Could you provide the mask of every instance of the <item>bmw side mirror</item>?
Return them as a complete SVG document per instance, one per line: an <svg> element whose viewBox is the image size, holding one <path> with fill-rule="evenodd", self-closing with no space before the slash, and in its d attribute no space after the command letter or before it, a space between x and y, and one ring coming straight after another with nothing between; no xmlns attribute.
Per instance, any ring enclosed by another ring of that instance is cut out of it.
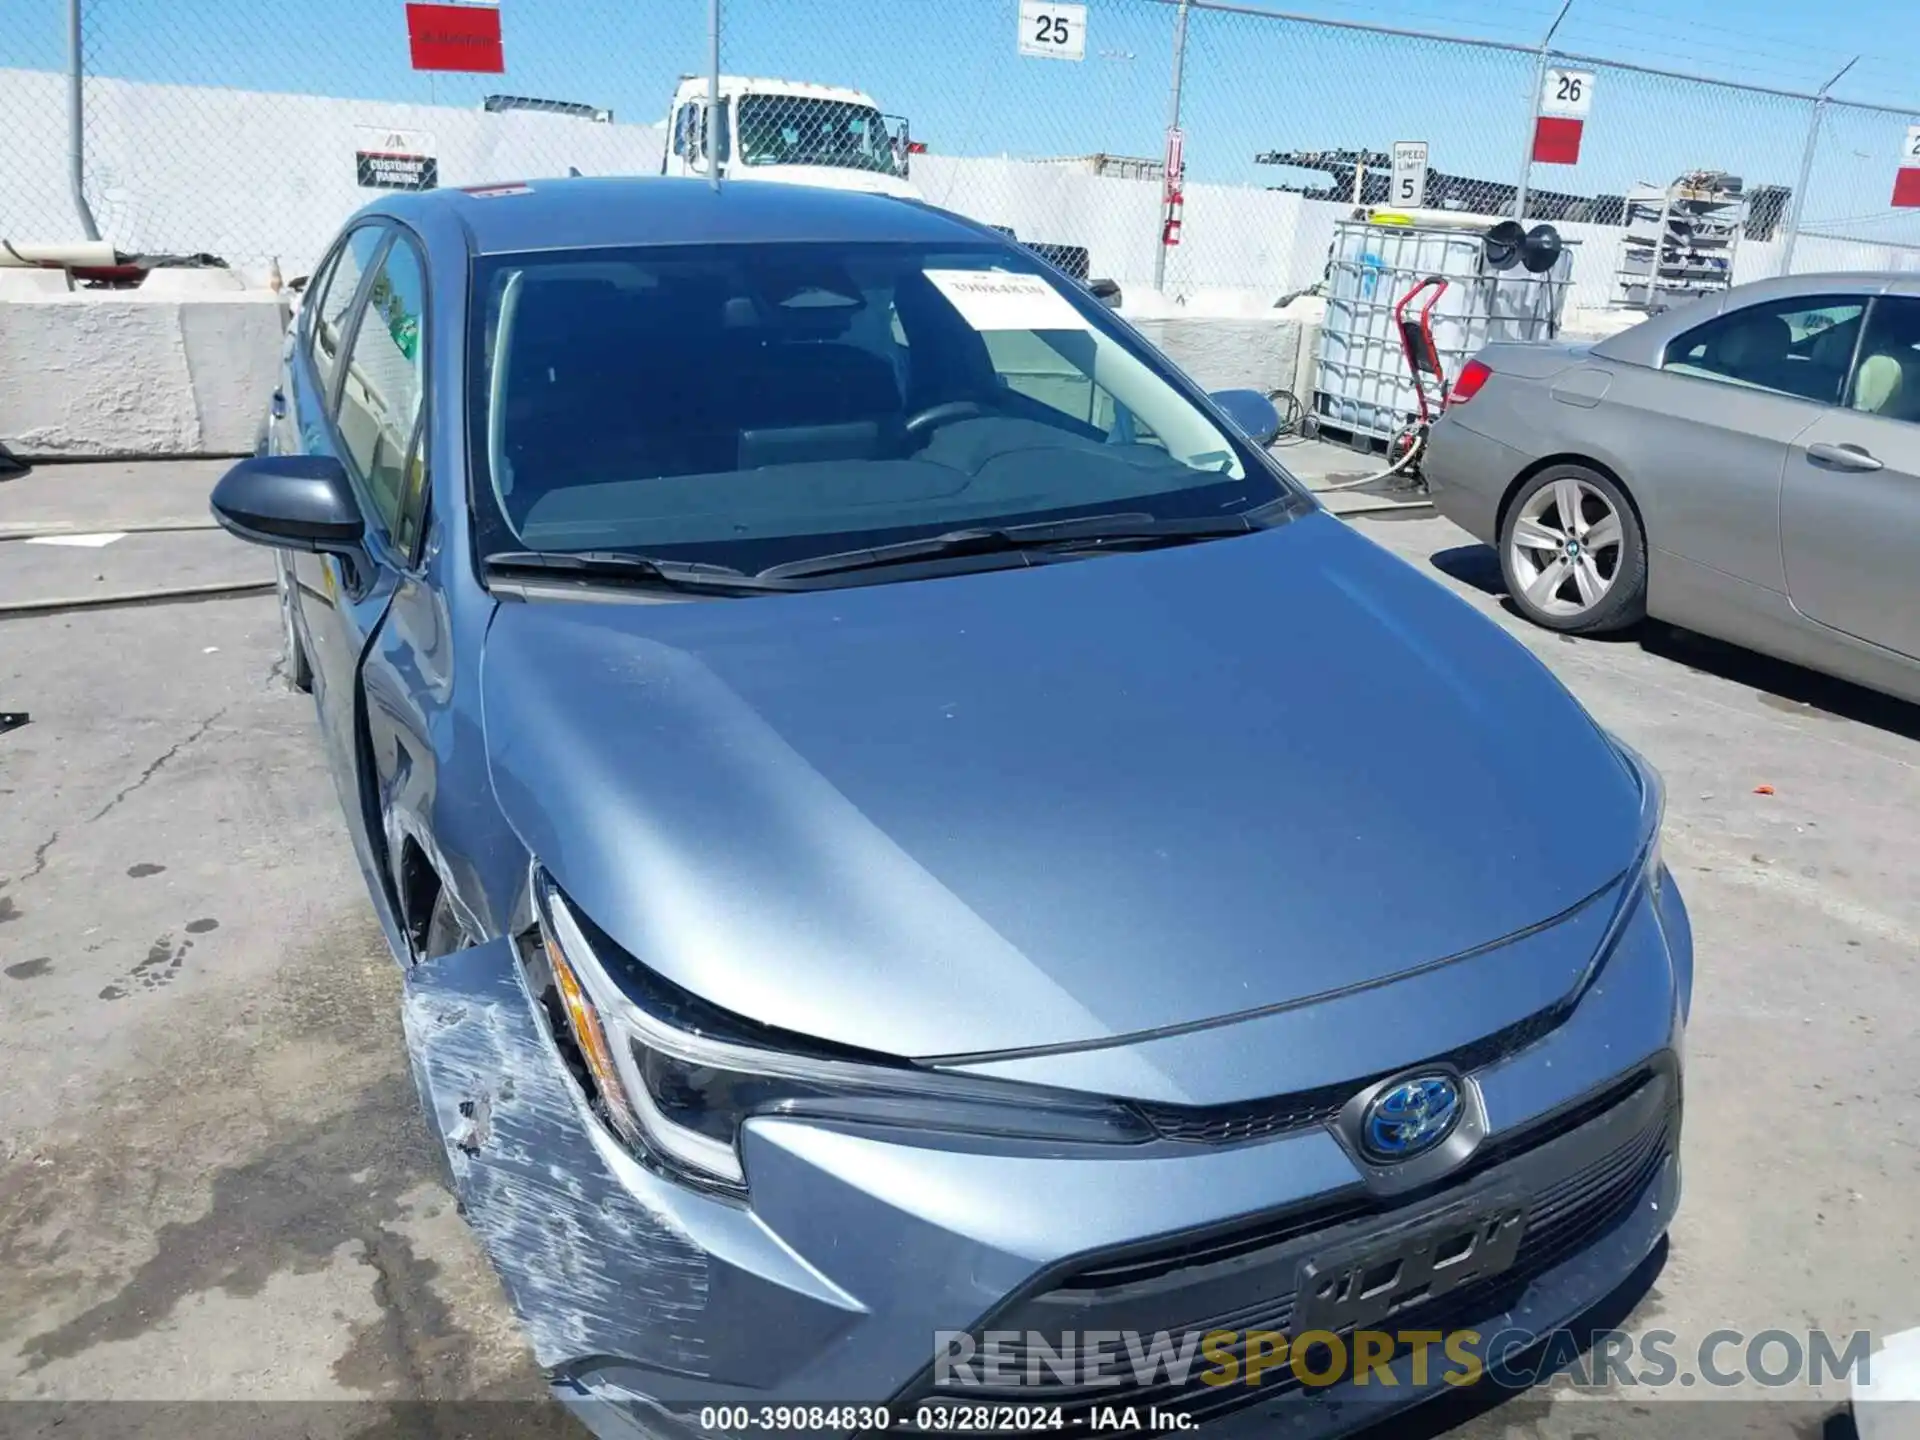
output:
<svg viewBox="0 0 1920 1440"><path fill-rule="evenodd" d="M1278 410L1267 396L1258 391L1249 389L1233 389L1213 393L1210 398L1248 439L1263 447L1272 443L1278 436L1282 423Z"/></svg>
<svg viewBox="0 0 1920 1440"><path fill-rule="evenodd" d="M244 459L227 471L214 488L210 502L213 515L223 528L242 540L275 548L354 555L361 551L365 525L345 469L338 460L329 456L271 455Z"/></svg>

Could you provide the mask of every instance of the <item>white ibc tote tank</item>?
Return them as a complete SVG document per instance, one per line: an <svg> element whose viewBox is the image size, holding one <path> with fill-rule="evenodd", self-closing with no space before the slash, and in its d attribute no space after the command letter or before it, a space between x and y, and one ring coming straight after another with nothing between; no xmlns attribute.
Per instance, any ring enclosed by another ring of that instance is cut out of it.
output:
<svg viewBox="0 0 1920 1440"><path fill-rule="evenodd" d="M1336 222L1329 266L1326 307L1311 414L1322 432L1359 443L1391 440L1417 419L1419 407L1394 314L1395 304L1426 276L1441 276L1449 282L1431 312L1433 335L1446 379L1451 382L1476 351L1495 341L1545 341L1557 334L1573 267L1569 242L1549 270L1536 274L1518 266L1497 270L1487 263L1485 234L1495 217L1416 217L1416 224L1352 220ZM1410 320L1431 295L1431 290L1407 307ZM1429 404L1438 405L1438 392L1429 378Z"/></svg>

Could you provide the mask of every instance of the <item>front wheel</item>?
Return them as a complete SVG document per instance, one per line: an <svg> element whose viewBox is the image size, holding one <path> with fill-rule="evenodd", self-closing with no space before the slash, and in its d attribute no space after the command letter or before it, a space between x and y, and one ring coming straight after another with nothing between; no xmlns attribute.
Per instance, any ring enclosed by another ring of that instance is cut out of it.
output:
<svg viewBox="0 0 1920 1440"><path fill-rule="evenodd" d="M1570 464L1553 466L1528 480L1510 504L1499 537L1499 560L1508 593L1523 616L1545 628L1569 634L1599 634L1623 630L1646 616L1646 545L1637 514L1617 482L1591 468Z"/></svg>
<svg viewBox="0 0 1920 1440"><path fill-rule="evenodd" d="M313 675L308 657L299 638L293 610L293 578L291 561L282 554L276 554L277 590L283 628L283 673L290 688L299 693L312 693Z"/></svg>
<svg viewBox="0 0 1920 1440"><path fill-rule="evenodd" d="M434 960L467 948L471 943L454 911L446 891L443 887L437 894L428 922L422 946L421 960Z"/></svg>

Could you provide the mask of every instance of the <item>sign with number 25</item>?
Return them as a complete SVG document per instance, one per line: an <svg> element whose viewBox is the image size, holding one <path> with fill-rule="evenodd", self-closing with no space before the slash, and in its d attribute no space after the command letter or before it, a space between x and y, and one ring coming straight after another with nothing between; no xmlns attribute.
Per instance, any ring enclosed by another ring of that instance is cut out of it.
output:
<svg viewBox="0 0 1920 1440"><path fill-rule="evenodd" d="M1054 3L1050 0L1021 0L1019 7L1019 27L1018 50L1021 55L1077 61L1083 60L1085 56L1087 7L1083 4Z"/></svg>

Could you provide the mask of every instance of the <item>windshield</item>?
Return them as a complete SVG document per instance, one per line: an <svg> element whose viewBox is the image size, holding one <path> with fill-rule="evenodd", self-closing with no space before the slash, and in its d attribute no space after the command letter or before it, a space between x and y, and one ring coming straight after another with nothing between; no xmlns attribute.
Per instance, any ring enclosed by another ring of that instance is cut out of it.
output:
<svg viewBox="0 0 1920 1440"><path fill-rule="evenodd" d="M902 245L774 244L559 252L485 258L478 263L470 371L475 504L483 553L609 549L748 571L944 532L1107 513L1170 519L1226 518L1291 494L1277 471L1193 404L1091 300L1020 252L989 245L955 250Z"/></svg>
<svg viewBox="0 0 1920 1440"><path fill-rule="evenodd" d="M740 158L748 165L822 165L901 175L903 157L877 109L852 102L783 95L747 94L738 98L736 122Z"/></svg>

